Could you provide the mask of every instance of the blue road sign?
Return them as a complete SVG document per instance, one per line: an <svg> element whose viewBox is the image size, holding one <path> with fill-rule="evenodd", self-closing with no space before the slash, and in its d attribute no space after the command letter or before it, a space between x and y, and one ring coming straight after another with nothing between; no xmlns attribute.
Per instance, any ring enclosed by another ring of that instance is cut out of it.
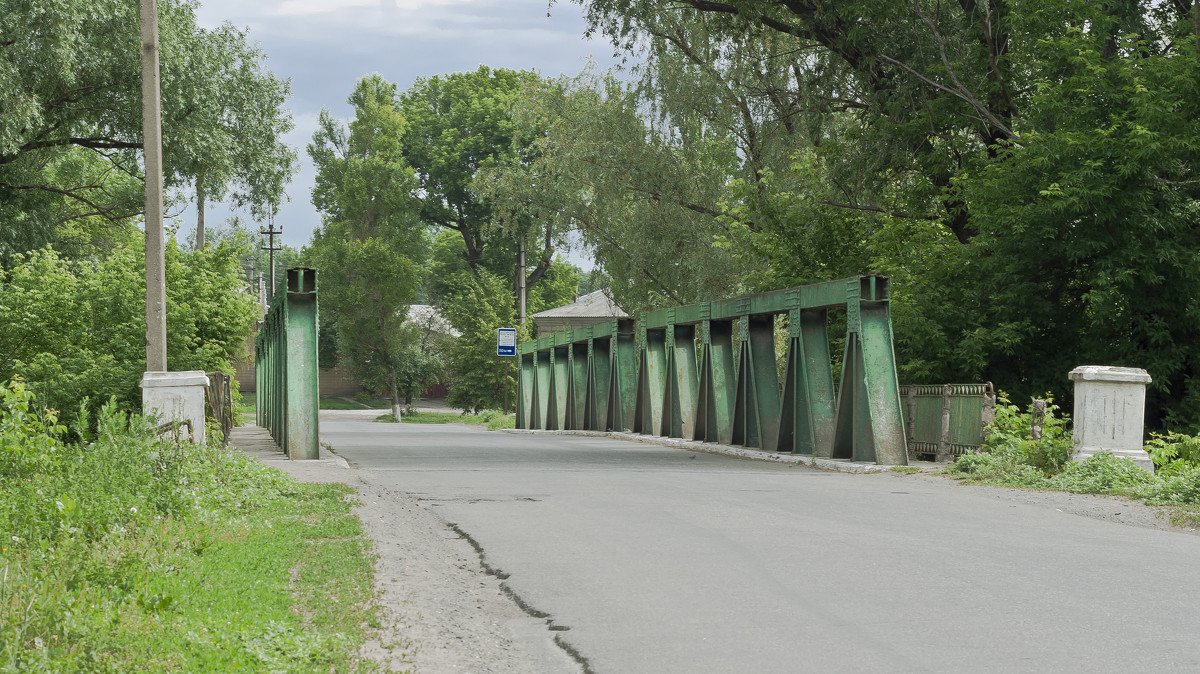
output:
<svg viewBox="0 0 1200 674"><path fill-rule="evenodd" d="M499 328L497 331L497 356L516 356L516 347L517 341L515 328Z"/></svg>

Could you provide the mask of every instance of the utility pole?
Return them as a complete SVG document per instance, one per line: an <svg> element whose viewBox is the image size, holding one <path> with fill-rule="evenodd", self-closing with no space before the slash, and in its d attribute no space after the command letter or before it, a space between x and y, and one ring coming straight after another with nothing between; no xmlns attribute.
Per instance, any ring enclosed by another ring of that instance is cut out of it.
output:
<svg viewBox="0 0 1200 674"><path fill-rule="evenodd" d="M270 267L269 276L269 297L274 295L275 291L275 252L281 249L275 244L275 236L282 234L282 228L276 229L273 223L273 215L268 215L268 225L266 230L260 230L260 234L267 235L269 242L267 246L262 246L261 249L269 251L269 263Z"/></svg>
<svg viewBox="0 0 1200 674"><path fill-rule="evenodd" d="M519 304L519 317L520 325L525 325L526 319L526 305L527 299L526 276L525 245L523 236L518 241L519 248L518 251L518 264L517 273Z"/></svg>
<svg viewBox="0 0 1200 674"><path fill-rule="evenodd" d="M156 0L140 0L144 156L145 170L145 261L146 289L146 368L148 372L167 372L165 293L165 243L163 223L163 195L161 117L157 5Z"/></svg>

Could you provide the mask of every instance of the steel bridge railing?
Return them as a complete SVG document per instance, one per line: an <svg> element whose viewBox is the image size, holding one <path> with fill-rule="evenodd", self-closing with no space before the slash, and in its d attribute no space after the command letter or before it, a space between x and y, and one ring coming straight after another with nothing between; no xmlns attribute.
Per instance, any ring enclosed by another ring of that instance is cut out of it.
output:
<svg viewBox="0 0 1200 674"><path fill-rule="evenodd" d="M908 457L890 321L890 282L885 276L862 276L700 304L670 308L529 341L519 346L518 428L632 432L891 465L907 465ZM828 331L828 309L844 307L847 327L840 386L834 386ZM785 362L776 362L775 316L787 316L788 333Z"/></svg>
<svg viewBox="0 0 1200 674"><path fill-rule="evenodd" d="M311 268L297 267L286 270L286 283L272 298L267 314L256 338L255 368L256 372L256 423L266 429L290 459L319 459L317 332L318 321L317 290L317 271Z"/></svg>

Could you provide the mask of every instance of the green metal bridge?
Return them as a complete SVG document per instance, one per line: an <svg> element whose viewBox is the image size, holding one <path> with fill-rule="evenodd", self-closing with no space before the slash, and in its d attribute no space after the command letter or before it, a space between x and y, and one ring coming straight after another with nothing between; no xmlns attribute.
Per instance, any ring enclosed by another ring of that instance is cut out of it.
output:
<svg viewBox="0 0 1200 674"><path fill-rule="evenodd" d="M622 431L729 444L891 465L906 465L908 461L902 404L896 370L890 318L890 282L885 276L863 276L657 311L541 338L521 344L517 423L519 429ZM840 385L835 388L828 331L829 309L845 309L846 334ZM777 316L783 316L788 332L784 363L777 362L775 335Z"/></svg>
<svg viewBox="0 0 1200 674"><path fill-rule="evenodd" d="M317 328L317 270L301 267L287 269L285 285L273 295L267 314L256 338L255 364L256 374L256 420L258 425L267 429L275 441L291 459L319 459Z"/></svg>

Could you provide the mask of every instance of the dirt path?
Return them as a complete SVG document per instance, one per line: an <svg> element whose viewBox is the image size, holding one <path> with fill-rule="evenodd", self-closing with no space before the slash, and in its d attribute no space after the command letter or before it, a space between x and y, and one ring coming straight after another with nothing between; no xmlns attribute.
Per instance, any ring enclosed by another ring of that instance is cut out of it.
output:
<svg viewBox="0 0 1200 674"><path fill-rule="evenodd" d="M277 450L265 430L251 426L235 429L231 442L267 464L306 482L342 482L358 489L354 513L359 517L378 554L375 571L383 624L377 639L365 645L364 654L391 671L406 671L421 674L461 673L480 674L538 674L579 673L583 669L555 644L546 619L528 616L505 591L503 579L488 573L472 543L412 496L374 486L344 460L323 448L321 461L290 461Z"/></svg>

